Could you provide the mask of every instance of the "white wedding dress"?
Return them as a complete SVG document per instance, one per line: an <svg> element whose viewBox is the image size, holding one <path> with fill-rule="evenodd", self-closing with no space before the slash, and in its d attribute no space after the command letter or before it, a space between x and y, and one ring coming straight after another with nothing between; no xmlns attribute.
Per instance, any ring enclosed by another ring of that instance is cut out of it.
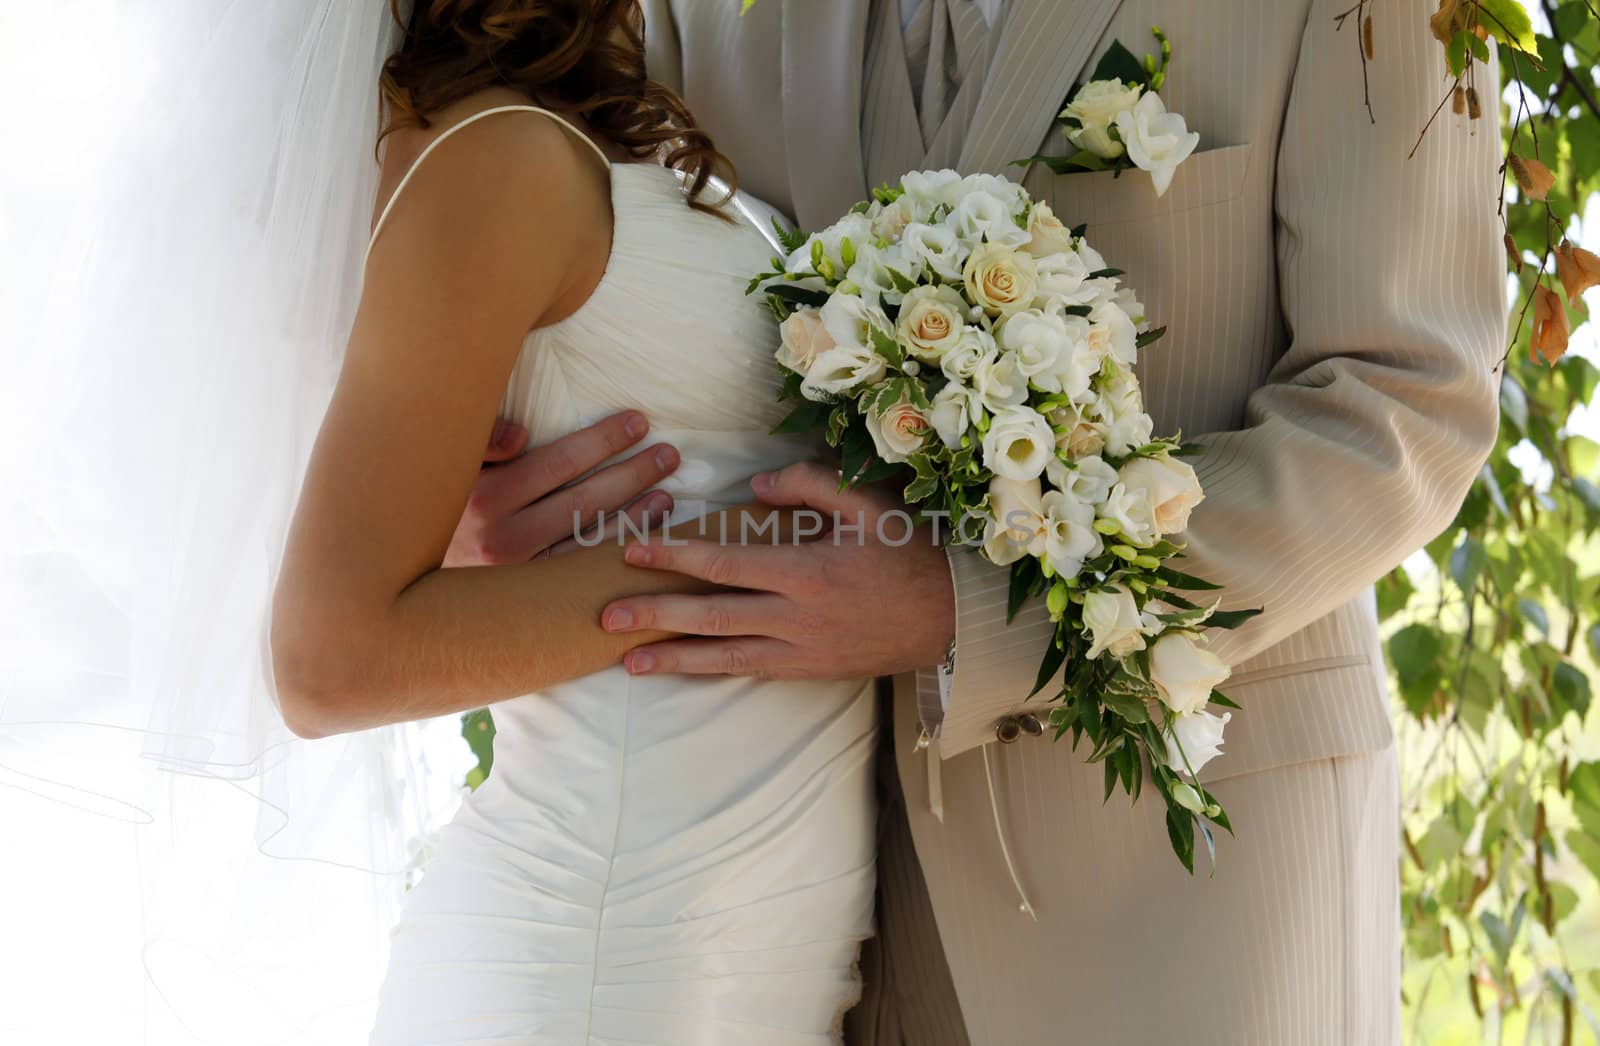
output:
<svg viewBox="0 0 1600 1046"><path fill-rule="evenodd" d="M713 677L630 677L619 667L492 706L498 730L492 773L442 833L396 929L373 1044L792 1044L838 1042L841 1015L859 993L855 959L871 924L874 884L874 804L871 774L876 712L871 682L799 683ZM528 335L501 407L540 443L628 407L644 411L656 437L680 448L683 465L664 487L675 495L675 520L750 500L749 477L805 457L809 447L767 434L780 417L775 327L743 286L773 252L749 223L728 223L686 207L676 173L653 165L611 165L614 235L609 263L591 298L570 318Z"/></svg>

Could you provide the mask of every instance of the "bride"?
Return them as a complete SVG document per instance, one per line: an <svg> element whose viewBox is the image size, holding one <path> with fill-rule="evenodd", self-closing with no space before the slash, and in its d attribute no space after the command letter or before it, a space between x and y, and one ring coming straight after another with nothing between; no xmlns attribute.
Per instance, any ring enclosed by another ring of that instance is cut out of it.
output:
<svg viewBox="0 0 1600 1046"><path fill-rule="evenodd" d="M295 513L274 600L270 647L283 718L298 735L318 737L493 705L498 732L493 773L445 829L394 933L374 1043L831 1042L857 990L853 961L870 928L873 888L871 757L876 714L870 681L803 683L696 677L630 677L618 663L627 649L659 636L606 633L597 621L608 600L671 582L627 565L616 539L519 566L441 568L497 415L515 420L541 442L630 407L682 452L669 533L694 536L694 517L752 518L768 509L745 505L750 477L805 457L808 447L767 434L779 419L774 329L742 288L771 252L762 235L708 195L709 178L727 165L673 94L644 77L640 10L632 0L419 2L381 78L388 119L378 203L356 321Z"/></svg>

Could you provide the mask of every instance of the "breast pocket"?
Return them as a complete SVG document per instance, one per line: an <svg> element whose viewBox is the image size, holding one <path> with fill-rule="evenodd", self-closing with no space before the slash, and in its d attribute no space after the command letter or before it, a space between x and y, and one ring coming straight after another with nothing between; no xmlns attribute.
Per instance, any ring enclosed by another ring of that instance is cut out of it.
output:
<svg viewBox="0 0 1600 1046"><path fill-rule="evenodd" d="M1252 145L1242 144L1203 150L1190 155L1178 167L1166 194L1157 197L1148 172L1137 170L1071 173L1056 175L1040 167L1046 183L1039 188L1058 216L1070 226L1085 222L1092 228L1146 219L1230 201L1241 194L1251 167Z"/></svg>

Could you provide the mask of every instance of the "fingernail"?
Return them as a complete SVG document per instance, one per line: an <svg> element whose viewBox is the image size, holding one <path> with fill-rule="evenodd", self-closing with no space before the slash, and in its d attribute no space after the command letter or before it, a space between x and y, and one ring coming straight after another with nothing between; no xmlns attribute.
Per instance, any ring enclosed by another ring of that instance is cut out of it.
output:
<svg viewBox="0 0 1600 1046"><path fill-rule="evenodd" d="M664 470L670 470L678 464L678 455L675 449L668 445L663 445L655 451L654 457L658 467Z"/></svg>
<svg viewBox="0 0 1600 1046"><path fill-rule="evenodd" d="M653 558L653 551L647 546L636 544L628 547L625 551L625 561L629 564L637 566L649 566Z"/></svg>
<svg viewBox="0 0 1600 1046"><path fill-rule="evenodd" d="M626 434L635 439L642 438L648 430L648 423L642 414L631 413L625 422L624 427Z"/></svg>
<svg viewBox="0 0 1600 1046"><path fill-rule="evenodd" d="M655 667L656 659L652 654L640 651L635 651L628 658L628 669L630 673L635 674L647 673Z"/></svg>
<svg viewBox="0 0 1600 1046"><path fill-rule="evenodd" d="M497 421L493 429L491 439L491 443L496 446L506 446L509 442L510 425L503 421Z"/></svg>
<svg viewBox="0 0 1600 1046"><path fill-rule="evenodd" d="M603 625L608 631L618 631L626 629L633 625L634 618L631 612L622 608L613 608L607 612Z"/></svg>
<svg viewBox="0 0 1600 1046"><path fill-rule="evenodd" d="M673 502L672 496L664 492L658 492L650 496L648 512L664 514L670 512Z"/></svg>
<svg viewBox="0 0 1600 1046"><path fill-rule="evenodd" d="M769 493L774 485L774 474L770 472L759 473L752 477L751 482L751 486L754 491L759 494Z"/></svg>

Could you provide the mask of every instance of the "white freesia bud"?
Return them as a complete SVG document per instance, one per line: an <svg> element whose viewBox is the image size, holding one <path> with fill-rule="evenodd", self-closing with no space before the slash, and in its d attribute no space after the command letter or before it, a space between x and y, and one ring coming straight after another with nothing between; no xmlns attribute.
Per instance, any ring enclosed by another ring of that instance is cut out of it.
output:
<svg viewBox="0 0 1600 1046"><path fill-rule="evenodd" d="M1192 785L1182 781L1178 782L1172 786L1171 791L1174 801L1186 809L1197 814L1204 813L1205 805L1198 792Z"/></svg>
<svg viewBox="0 0 1600 1046"><path fill-rule="evenodd" d="M795 311L780 326L781 343L776 353L777 361L787 369L805 375L821 354L834 347L835 343L823 324L818 310L814 308L803 308Z"/></svg>
<svg viewBox="0 0 1600 1046"><path fill-rule="evenodd" d="M879 457L888 462L903 462L912 454L921 449L932 431L929 418L906 397L885 409L881 415L866 411L864 422Z"/></svg>
<svg viewBox="0 0 1600 1046"><path fill-rule="evenodd" d="M938 363L959 344L966 326L963 319L966 303L957 291L947 286L922 285L914 288L905 295L897 321L898 340L912 356L930 363Z"/></svg>
<svg viewBox="0 0 1600 1046"><path fill-rule="evenodd" d="M1214 654L1200 647L1186 632L1166 632L1155 641L1150 650L1150 677L1157 690L1161 702L1172 712L1181 716L1202 711L1210 701L1212 691L1229 677L1229 667Z"/></svg>
<svg viewBox="0 0 1600 1046"><path fill-rule="evenodd" d="M1035 203L1030 211L1027 230L1028 238L1022 249L1039 259L1054 255L1071 252L1073 247L1073 238L1069 230L1058 218L1047 203L1040 201Z"/></svg>
<svg viewBox="0 0 1600 1046"><path fill-rule="evenodd" d="M969 298L991 315L1002 315L1030 307L1039 284L1033 256L1012 249L1000 243L985 243L974 247L963 268L963 277Z"/></svg>
<svg viewBox="0 0 1600 1046"><path fill-rule="evenodd" d="M1126 541L1134 546L1147 547L1159 539L1154 522L1154 511L1145 488L1132 488L1119 480L1109 491L1105 500L1096 507L1098 516L1116 523Z"/></svg>
<svg viewBox="0 0 1600 1046"><path fill-rule="evenodd" d="M1045 548L1043 556L1057 576L1072 577L1080 573L1086 560L1100 554L1104 546L1102 536L1093 529L1094 509L1070 494L1053 490L1043 494Z"/></svg>
<svg viewBox="0 0 1600 1046"><path fill-rule="evenodd" d="M1019 481L1037 481L1054 452L1053 433L1044 418L1031 408L1017 405L995 413L982 444L983 462L996 476Z"/></svg>
<svg viewBox="0 0 1600 1046"><path fill-rule="evenodd" d="M1105 588L1098 588L1085 593L1082 608L1083 623L1091 630L1092 642L1085 656L1092 660L1107 652L1118 660L1146 647L1146 630L1133 594L1125 585L1115 584Z"/></svg>
<svg viewBox="0 0 1600 1046"><path fill-rule="evenodd" d="M1130 111L1119 114L1116 119L1117 130L1126 146L1129 159L1139 168L1150 172L1157 196L1163 195L1169 186L1177 166L1192 153L1199 141L1198 133L1188 131L1184 118L1178 114L1168 112L1158 94L1150 92L1139 99Z"/></svg>
<svg viewBox="0 0 1600 1046"><path fill-rule="evenodd" d="M990 560L999 565L1009 564L1027 555L1038 555L1044 550L1045 528L1041 486L1037 480L1017 481L998 476L990 480L989 497L991 518L987 522L982 550Z"/></svg>
<svg viewBox="0 0 1600 1046"><path fill-rule="evenodd" d="M976 421L983 408L980 400L970 388L957 381L950 381L933 399L931 404L930 421L942 442L951 449L959 449L962 437Z"/></svg>
<svg viewBox="0 0 1600 1046"><path fill-rule="evenodd" d="M1158 537L1186 530L1191 512L1204 498L1202 488L1192 467L1182 460L1164 454L1158 457L1142 457L1126 463L1119 472L1120 481L1129 488L1143 490L1153 510L1153 521Z"/></svg>
<svg viewBox="0 0 1600 1046"><path fill-rule="evenodd" d="M1027 397L1027 377L1021 372L1016 355L1008 352L991 351L980 359L974 367L971 380L972 385L989 411L997 413L1002 410L1021 405Z"/></svg>
<svg viewBox="0 0 1600 1046"><path fill-rule="evenodd" d="M1231 719L1231 712L1220 715L1202 711L1189 714L1170 716L1163 734L1166 744L1166 764L1177 773L1197 773L1221 752L1224 728Z"/></svg>
<svg viewBox="0 0 1600 1046"><path fill-rule="evenodd" d="M1122 154L1124 146L1111 137L1110 130L1119 115L1133 108L1139 99L1143 86L1137 83L1124 85L1120 79L1090 81L1081 87L1060 115L1078 120L1080 128L1067 130L1067 136L1074 145L1104 159L1112 159Z"/></svg>

